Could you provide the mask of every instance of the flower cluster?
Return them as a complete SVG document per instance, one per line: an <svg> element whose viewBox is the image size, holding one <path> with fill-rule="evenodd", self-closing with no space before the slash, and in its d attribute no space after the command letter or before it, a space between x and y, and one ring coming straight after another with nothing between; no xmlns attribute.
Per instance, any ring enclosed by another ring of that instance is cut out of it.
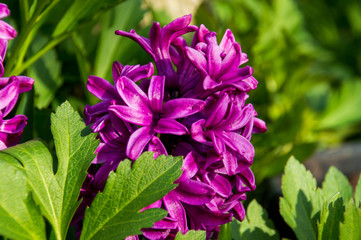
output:
<svg viewBox="0 0 361 240"><path fill-rule="evenodd" d="M31 90L34 81L30 77L20 76L3 77L4 73L4 68L3 63L8 45L8 41L16 37L16 31L7 23L0 20L0 150L1 150L14 145L19 142L24 128L27 123L27 118L23 115L17 115L10 119L3 119L9 114L16 104L19 94ZM10 12L6 4L0 4L0 19L9 16Z"/></svg>
<svg viewBox="0 0 361 240"><path fill-rule="evenodd" d="M245 211L241 201L246 199L246 192L255 190L255 179L250 167L253 162L254 149L250 141L252 133L267 131L265 123L258 118L252 104L246 103L249 91L257 87L257 81L252 75L253 71L250 66L239 67L247 61L247 55L242 52L231 31L228 29L218 45L215 32L210 32L203 24L199 27L189 25L192 17L188 15L177 19L162 28L159 23L154 23L150 30L149 38L142 37L133 30L129 32L117 30L116 34L133 39L154 59L157 75L152 62L146 65L124 66L116 61L113 66L114 85L99 77L90 76L87 87L89 91L101 100L97 105L85 107L86 124L92 124L92 130L99 133L100 143L94 164L102 164L98 171L89 175L81 196L85 198L86 204L90 203L97 190L101 189L110 171L115 170L119 163L126 158L135 161L143 151L153 151L156 157L162 154L180 155L184 157L182 176L176 181L179 186L164 197L146 208L165 208L169 215L148 229L143 229L143 236L149 239L173 239L177 232L186 233L189 229L206 230L208 238L216 236L219 226L232 221L232 217L242 221L245 215ZM193 40L189 45L182 36L190 32L194 32ZM139 236L131 236L127 239L137 239Z"/></svg>

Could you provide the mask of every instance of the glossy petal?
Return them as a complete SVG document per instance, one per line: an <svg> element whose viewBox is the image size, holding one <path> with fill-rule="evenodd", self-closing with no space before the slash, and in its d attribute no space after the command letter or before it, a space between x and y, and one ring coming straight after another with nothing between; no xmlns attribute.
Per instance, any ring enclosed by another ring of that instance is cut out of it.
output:
<svg viewBox="0 0 361 240"><path fill-rule="evenodd" d="M197 121L193 123L192 122L191 129L191 135L193 139L199 142L207 142L207 141L204 135L204 131L203 128L205 124L205 120L203 119L201 119Z"/></svg>
<svg viewBox="0 0 361 240"><path fill-rule="evenodd" d="M188 230L186 213L184 209L182 204L179 201L176 194L175 195L174 190L170 192L165 196L164 195L163 201L166 209L171 217L177 219L178 223L178 226L180 230L183 234L187 232Z"/></svg>
<svg viewBox="0 0 361 240"><path fill-rule="evenodd" d="M153 112L161 112L163 103L164 95L165 80L165 76L153 76L150 81L149 89L148 90L148 94L150 107Z"/></svg>
<svg viewBox="0 0 361 240"><path fill-rule="evenodd" d="M0 20L0 38L2 39L6 39L6 40L15 38L17 34L16 30L10 25L9 24L5 22Z"/></svg>
<svg viewBox="0 0 361 240"><path fill-rule="evenodd" d="M126 151L126 155L127 155L129 159L134 160L138 158L144 149L145 147L154 135L154 130L149 127L144 127L137 129L130 137L127 146Z"/></svg>
<svg viewBox="0 0 361 240"><path fill-rule="evenodd" d="M12 81L0 90L0 100L1 98L0 105L0 111L2 111L3 115L4 116L8 115L8 113L12 110L16 103L18 98L19 92L19 81L14 81L16 80Z"/></svg>
<svg viewBox="0 0 361 240"><path fill-rule="evenodd" d="M10 15L10 11L7 6L6 4L0 3L0 18L2 18L6 17Z"/></svg>
<svg viewBox="0 0 361 240"><path fill-rule="evenodd" d="M223 197L227 198L231 195L232 191L232 187L229 181L224 177L218 174L215 174L207 173L203 175L203 180L208 184L213 187L213 188L216 192L218 194Z"/></svg>
<svg viewBox="0 0 361 240"><path fill-rule="evenodd" d="M170 118L174 119L179 118L183 118L189 116L202 110L205 106L205 102L201 100L188 98L177 98L179 99L174 99L167 102L163 105L163 112L162 117L166 118Z"/></svg>
<svg viewBox="0 0 361 240"><path fill-rule="evenodd" d="M102 78L94 76L89 76L87 84L87 89L94 95L98 98L102 100L106 100L115 99L119 98L119 97L113 85L111 84L106 80Z"/></svg>
<svg viewBox="0 0 361 240"><path fill-rule="evenodd" d="M183 135L189 134L189 132L187 128L185 126L173 119L164 118L160 118L156 126L154 127L154 131L158 133L164 134Z"/></svg>
<svg viewBox="0 0 361 240"><path fill-rule="evenodd" d="M143 111L142 109L135 109L130 107L118 105L111 105L113 106L109 106L108 110L115 114L118 117L125 121L133 123L139 125L143 126L147 126L151 125L153 117L153 115L147 111Z"/></svg>
<svg viewBox="0 0 361 240"><path fill-rule="evenodd" d="M189 152L184 159L182 168L183 172L181 176L178 180L175 181L175 183L179 183L180 182L185 181L192 178L197 173L198 169L195 159L196 158L195 153L191 152Z"/></svg>
<svg viewBox="0 0 361 240"><path fill-rule="evenodd" d="M214 197L215 193L215 192L212 187L204 183L197 181L189 179L190 180L183 181L179 183L178 187L174 190L177 195L178 199L183 202L192 205L201 205L210 201Z"/></svg>
<svg viewBox="0 0 361 240"><path fill-rule="evenodd" d="M12 134L17 133L23 131L23 130L27 123L27 117L23 115L17 115L11 119L0 121L0 131L4 133Z"/></svg>
<svg viewBox="0 0 361 240"><path fill-rule="evenodd" d="M191 228L197 230L203 229L202 226L211 227L212 227L225 224L232 221L232 214L227 213L213 212L209 210L202 206L195 206L184 204L186 210L191 219Z"/></svg>
<svg viewBox="0 0 361 240"><path fill-rule="evenodd" d="M163 144L159 138L154 136L149 143L148 151L150 151L154 152L154 159L155 159L162 154L167 155L167 151Z"/></svg>

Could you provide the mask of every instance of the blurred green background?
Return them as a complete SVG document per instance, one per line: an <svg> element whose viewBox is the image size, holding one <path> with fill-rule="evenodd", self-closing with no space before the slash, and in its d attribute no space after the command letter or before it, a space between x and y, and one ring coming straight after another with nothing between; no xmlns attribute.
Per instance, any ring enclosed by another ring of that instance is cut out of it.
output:
<svg viewBox="0 0 361 240"><path fill-rule="evenodd" d="M59 105L67 99L81 113L86 104L95 104L98 100L86 91L86 83L89 75L96 75L111 81L111 66L113 61L117 60L124 64L145 64L152 60L141 48L130 40L115 35L113 31L120 29L128 31L132 29L147 37L152 20L159 21L163 26L175 18L187 13L193 13L193 24L203 24L209 29L217 32L219 41L227 28L231 29L249 59L248 65L253 67L254 75L259 82L257 90L250 92L250 100L262 119L266 121L269 131L264 134L254 135L252 142L257 150L253 168L258 183L282 173L286 161L292 154L301 161L308 159L314 152L352 142L361 142L361 2L354 0L297 0L216 0L202 1L198 0L176 1L106 0L102 1L92 0L5 0L13 14L7 19L18 31L18 37L11 42L6 60L6 74L28 75L35 79L35 92L24 94L18 106L17 112L26 114L29 118L29 125L25 131L23 141L38 137L43 139L51 145L50 122L50 114Z"/></svg>

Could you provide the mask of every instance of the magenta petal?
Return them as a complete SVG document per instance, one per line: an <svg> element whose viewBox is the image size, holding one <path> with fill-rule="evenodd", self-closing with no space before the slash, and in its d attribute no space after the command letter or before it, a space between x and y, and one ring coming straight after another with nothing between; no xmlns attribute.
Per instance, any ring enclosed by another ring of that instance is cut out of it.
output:
<svg viewBox="0 0 361 240"><path fill-rule="evenodd" d="M211 77L216 77L219 73L221 69L222 64L221 51L217 43L216 34L215 32L210 32L205 38L206 42L208 45L207 51L208 59L208 72Z"/></svg>
<svg viewBox="0 0 361 240"><path fill-rule="evenodd" d="M230 99L228 95L229 94L222 94L220 99L219 99L215 108L211 113L208 119L207 119L205 127L214 126L215 126L221 122L224 119L227 112L228 106L229 101L230 103Z"/></svg>
<svg viewBox="0 0 361 240"><path fill-rule="evenodd" d="M126 155L132 160L134 160L138 158L144 149L145 147L154 135L154 130L149 127L144 127L137 129L130 137L127 146L126 151Z"/></svg>
<svg viewBox="0 0 361 240"><path fill-rule="evenodd" d="M87 89L98 98L102 100L106 100L115 99L119 98L117 93L113 85L111 84L106 80L102 78L94 76L89 76L87 84Z"/></svg>
<svg viewBox="0 0 361 240"><path fill-rule="evenodd" d="M200 52L192 48L188 47L185 48L187 57L188 57L194 66L198 69L204 74L206 74L207 70L207 61L204 55Z"/></svg>
<svg viewBox="0 0 361 240"><path fill-rule="evenodd" d="M6 39L6 40L15 38L17 34L17 33L13 27L7 23L3 21L0 20L0 38L2 39Z"/></svg>
<svg viewBox="0 0 361 240"><path fill-rule="evenodd" d="M143 235L145 237L148 239L154 240L161 239L166 239L166 238L169 234L170 233L170 229L156 229L148 228L146 229L142 229Z"/></svg>
<svg viewBox="0 0 361 240"><path fill-rule="evenodd" d="M0 18L2 18L6 17L10 15L10 11L7 6L6 4L0 3Z"/></svg>
<svg viewBox="0 0 361 240"><path fill-rule="evenodd" d="M177 219L178 223L178 226L181 232L184 234L188 231L186 214L182 204L179 201L176 195L173 190L163 197L163 202L168 212L171 217Z"/></svg>
<svg viewBox="0 0 361 240"><path fill-rule="evenodd" d="M134 108L143 109L144 111L148 110L150 113L148 102L148 96L140 89L138 85L128 78L123 76L121 77L120 77L116 83L116 87L120 96L128 106Z"/></svg>
<svg viewBox="0 0 361 240"><path fill-rule="evenodd" d="M192 122L191 129L191 135L193 139L199 142L207 142L207 140L205 138L203 129L205 122L205 120L203 119L201 119L197 121L193 123Z"/></svg>
<svg viewBox="0 0 361 240"><path fill-rule="evenodd" d="M235 155L235 154L229 151L227 151L222 154L223 158L223 162L227 175L231 176L235 174L237 170L238 165L236 156Z"/></svg>
<svg viewBox="0 0 361 240"><path fill-rule="evenodd" d="M233 214L233 218L234 216L237 220L242 221L243 221L243 220L245 216L245 210L243 205L240 201L239 203L235 205L231 211Z"/></svg>
<svg viewBox="0 0 361 240"><path fill-rule="evenodd" d="M235 131L240 129L246 125L252 118L254 114L254 109L252 105L251 104L247 104L243 109L239 109L237 106L233 105L230 115L225 121L226 124L224 124L224 130L229 131Z"/></svg>
<svg viewBox="0 0 361 240"><path fill-rule="evenodd" d="M17 115L11 119L0 121L0 131L5 133L12 134L20 132L23 130L27 123L27 117L23 115Z"/></svg>
<svg viewBox="0 0 361 240"><path fill-rule="evenodd" d="M158 200L152 204L142 209L141 212L147 209L154 208L161 208L162 203L162 199Z"/></svg>
<svg viewBox="0 0 361 240"><path fill-rule="evenodd" d="M162 117L166 118L170 118L174 119L179 118L183 118L203 110L206 104L204 101L196 99L188 98L180 98L178 99L174 99L167 102L163 105L163 113Z"/></svg>
<svg viewBox="0 0 361 240"><path fill-rule="evenodd" d="M143 126L147 126L151 125L153 117L151 113L144 111L141 109L135 109L130 107L118 105L113 105L109 106L108 110L115 114L116 116L124 120L125 121L129 122Z"/></svg>
<svg viewBox="0 0 361 240"><path fill-rule="evenodd" d="M125 74L125 76L126 76L136 82L142 79L148 78L152 76L154 72L154 67L152 63L151 62L147 64L142 66L138 66Z"/></svg>
<svg viewBox="0 0 361 240"><path fill-rule="evenodd" d="M240 154L244 157L249 161L253 161L254 153L254 148L250 141L248 140L244 137L243 136L233 132L223 132L222 137L222 138L229 147Z"/></svg>
<svg viewBox="0 0 361 240"><path fill-rule="evenodd" d="M149 143L148 151L150 151L154 152L154 159L155 159L162 154L167 155L167 151L164 146L160 139L158 137L154 136Z"/></svg>
<svg viewBox="0 0 361 240"><path fill-rule="evenodd" d="M0 90L0 100L1 98L0 105L0 110L2 110L3 116L5 116L12 110L16 103L18 98L19 92L19 81L14 80L1 89Z"/></svg>
<svg viewBox="0 0 361 240"><path fill-rule="evenodd" d="M148 95L149 99L150 107L153 112L159 112L163 109L162 108L164 96L165 76L153 76L150 81L150 83L148 91Z"/></svg>
<svg viewBox="0 0 361 240"><path fill-rule="evenodd" d="M232 214L226 213L214 212L209 210L202 206L198 206L186 205L187 204L184 205L188 215L191 219L191 223L192 229L198 230L203 229L205 228L203 227L214 227L216 226L225 224L232 221Z"/></svg>
<svg viewBox="0 0 361 240"><path fill-rule="evenodd" d="M255 182L255 178L253 173L250 168L247 168L239 174L238 175L242 180L245 185L249 187L253 190L255 190L256 186Z"/></svg>
<svg viewBox="0 0 361 240"><path fill-rule="evenodd" d="M208 184L213 187L213 188L216 192L218 194L223 197L227 198L231 195L232 191L232 187L229 181L224 177L218 174L215 174L207 173L203 175L203 180Z"/></svg>
<svg viewBox="0 0 361 240"><path fill-rule="evenodd" d="M120 77L124 66L120 63L117 61L115 61L112 66L112 73L114 82L116 82L116 80Z"/></svg>
<svg viewBox="0 0 361 240"><path fill-rule="evenodd" d="M227 29L219 45L220 48L227 53L232 46L235 42L235 39L233 34L231 30Z"/></svg>
<svg viewBox="0 0 361 240"><path fill-rule="evenodd" d="M139 240L139 239L138 235L131 235L133 236L129 236L124 239L126 240Z"/></svg>
<svg viewBox="0 0 361 240"><path fill-rule="evenodd" d="M254 118L254 124L252 133L262 133L267 131L267 127L266 124L263 120L256 118Z"/></svg>
<svg viewBox="0 0 361 240"><path fill-rule="evenodd" d="M16 77L19 81L19 93L23 93L31 90L34 83L34 80L32 78L25 76L16 76Z"/></svg>
<svg viewBox="0 0 361 240"><path fill-rule="evenodd" d="M132 29L129 33L124 31L118 30L115 31L115 34L118 35L124 36L132 39L136 42L150 55L154 58L154 55L152 49L150 45L150 43L149 39L146 38L139 35Z"/></svg>
<svg viewBox="0 0 361 240"><path fill-rule="evenodd" d="M178 180L175 181L175 183L178 183L187 180L191 178L197 173L198 169L197 165L195 161L195 155L193 152L189 152L184 159L182 168L183 172L181 176Z"/></svg>
<svg viewBox="0 0 361 240"><path fill-rule="evenodd" d="M226 150L225 144L223 140L220 137L221 135L222 134L217 131L213 130L214 131L209 131L210 135L211 138L214 146L214 148L219 155L223 154Z"/></svg>
<svg viewBox="0 0 361 240"><path fill-rule="evenodd" d="M165 134L184 135L189 134L189 132L187 128L185 126L173 119L164 118L160 118L162 119L159 119L157 124L154 128L154 131L158 133Z"/></svg>
<svg viewBox="0 0 361 240"><path fill-rule="evenodd" d="M190 179L179 183L178 187L174 190L177 195L179 200L185 203L192 205L201 205L211 201L215 194L215 192L212 187L204 183Z"/></svg>

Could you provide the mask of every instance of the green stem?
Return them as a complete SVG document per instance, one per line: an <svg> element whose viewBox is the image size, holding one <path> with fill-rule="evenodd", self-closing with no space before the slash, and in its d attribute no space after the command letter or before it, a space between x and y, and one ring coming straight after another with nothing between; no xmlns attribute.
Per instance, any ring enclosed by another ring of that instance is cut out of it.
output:
<svg viewBox="0 0 361 240"><path fill-rule="evenodd" d="M27 21L28 21L29 17L29 5L27 0L19 0L20 4L19 2L20 7L21 19L21 26L24 26Z"/></svg>
<svg viewBox="0 0 361 240"><path fill-rule="evenodd" d="M9 75L18 75L20 74L31 65L47 52L53 48L58 44L67 38L70 34L71 33L68 33L61 35L54 38L49 41L48 42L42 49L37 52L26 61L18 67L11 71Z"/></svg>

